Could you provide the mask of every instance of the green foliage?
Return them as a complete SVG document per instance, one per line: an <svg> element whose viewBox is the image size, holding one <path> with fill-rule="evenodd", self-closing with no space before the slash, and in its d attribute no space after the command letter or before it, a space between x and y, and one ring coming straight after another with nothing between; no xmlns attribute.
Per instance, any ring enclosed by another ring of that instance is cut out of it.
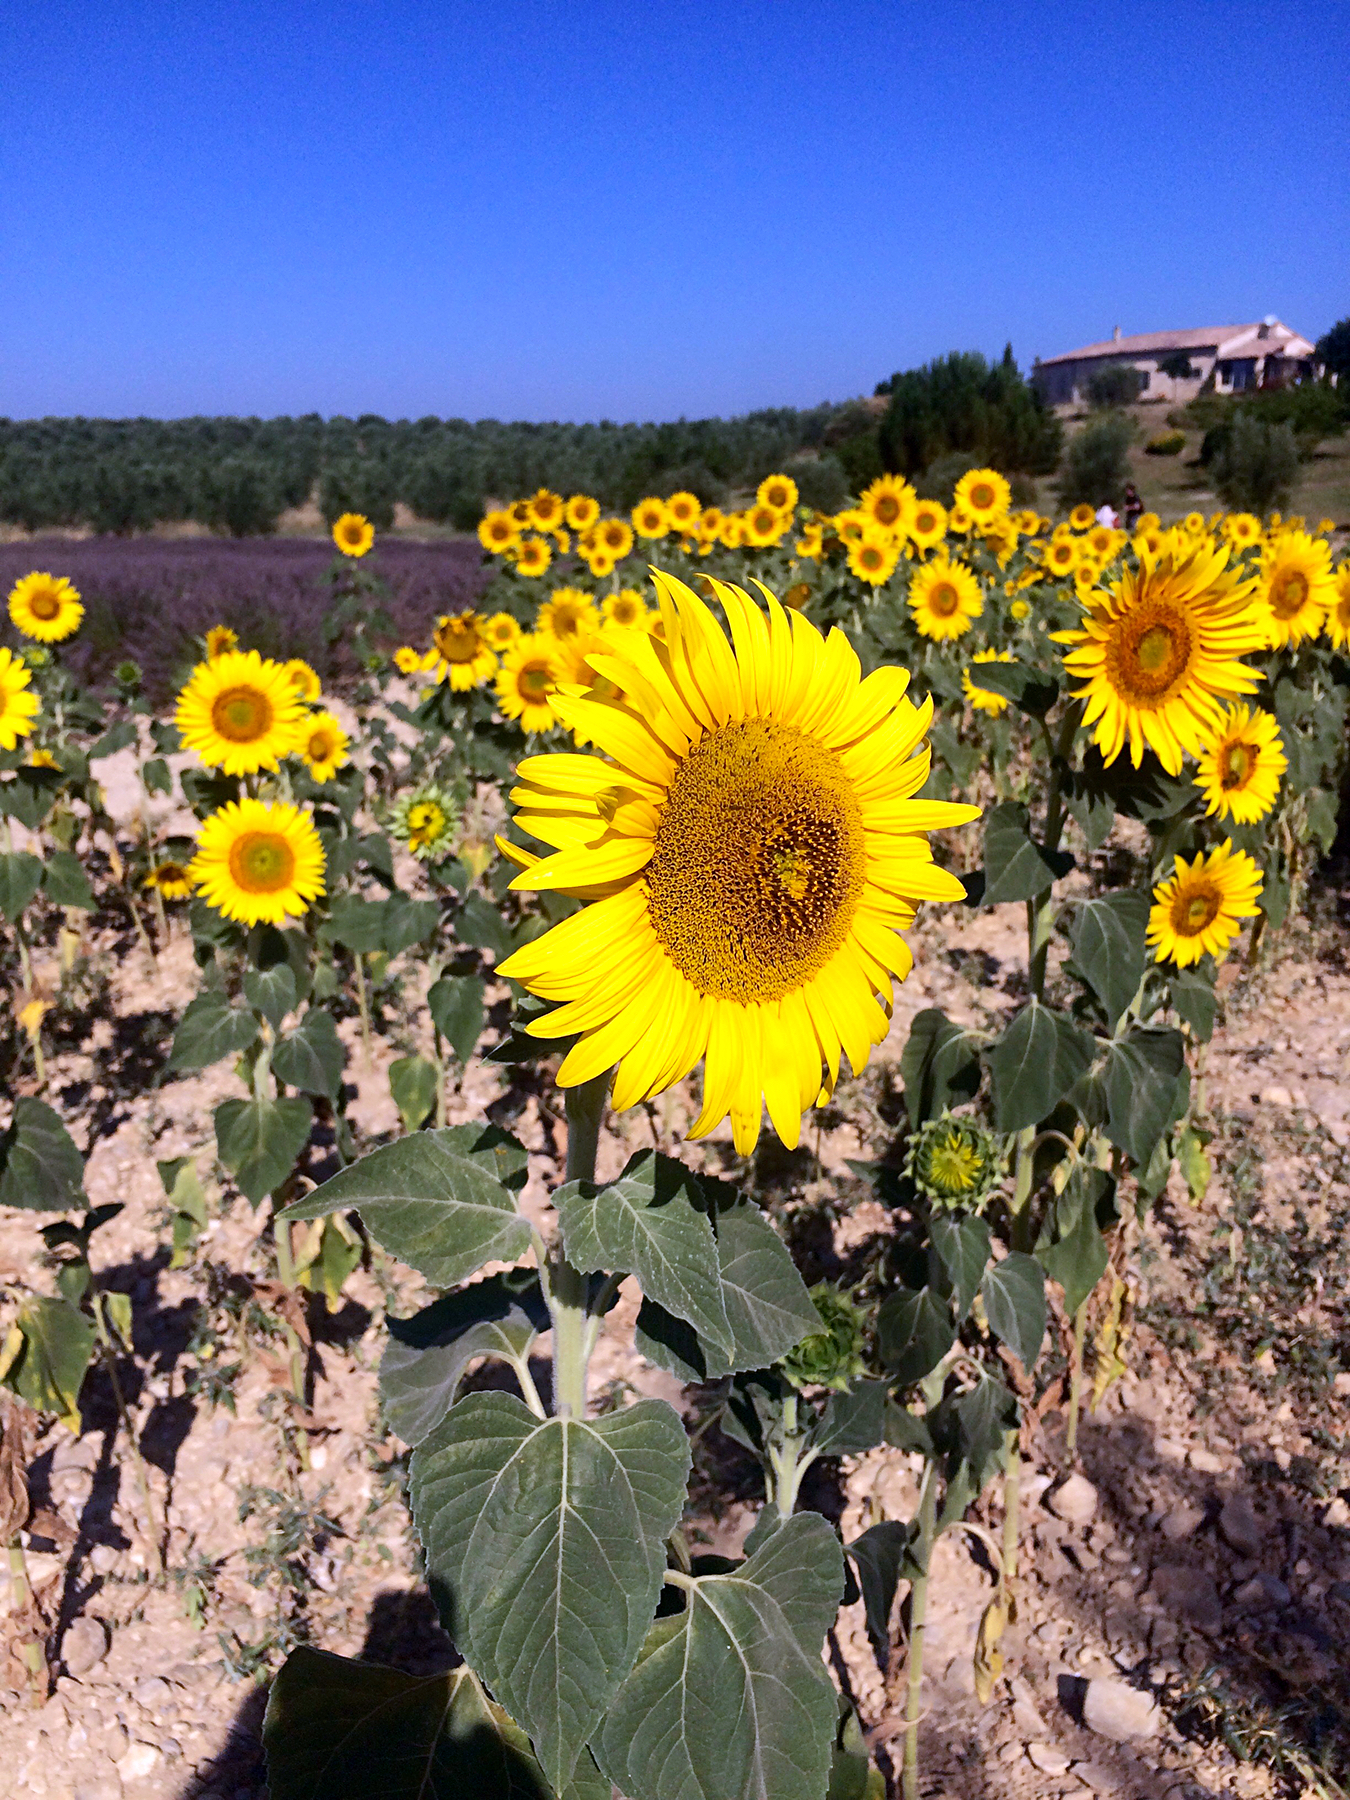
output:
<svg viewBox="0 0 1350 1800"><path fill-rule="evenodd" d="M1299 447L1289 423L1271 423L1246 410L1237 412L1226 427L1207 434L1202 454L1217 492L1229 507L1263 515L1274 507L1287 505L1299 468Z"/></svg>
<svg viewBox="0 0 1350 1800"><path fill-rule="evenodd" d="M879 429L880 455L886 469L912 476L958 451L1006 472L1047 473L1056 466L1062 439L1061 426L1019 372L1009 345L999 363L991 366L979 353L957 352L916 370L894 375L889 384L890 404Z"/></svg>
<svg viewBox="0 0 1350 1800"><path fill-rule="evenodd" d="M1154 456L1177 456L1185 446L1186 438L1184 431L1176 429L1171 429L1151 435L1144 445L1146 454Z"/></svg>
<svg viewBox="0 0 1350 1800"><path fill-rule="evenodd" d="M219 1160L234 1178L241 1192L255 1207L285 1182L308 1140L313 1115L310 1101L302 1096L276 1099L225 1100L214 1111Z"/></svg>
<svg viewBox="0 0 1350 1800"><path fill-rule="evenodd" d="M1135 366L1112 361L1093 371L1086 384L1085 393L1088 404L1093 410L1119 409L1132 405L1143 390L1143 375Z"/></svg>
<svg viewBox="0 0 1350 1800"><path fill-rule="evenodd" d="M79 1392L96 1344L95 1324L78 1306L63 1298L34 1297L23 1307L0 1349L0 1379L36 1412L57 1415L77 1436L82 1429L78 1401Z"/></svg>
<svg viewBox="0 0 1350 1800"><path fill-rule="evenodd" d="M866 1333L866 1315L849 1296L823 1281L809 1291L823 1329L808 1333L777 1365L786 1382L798 1389L816 1386L843 1392L864 1372L863 1352Z"/></svg>
<svg viewBox="0 0 1350 1800"><path fill-rule="evenodd" d="M1315 359L1323 365L1327 374L1337 376L1342 383L1350 376L1350 316L1340 320L1318 339L1315 348Z"/></svg>
<svg viewBox="0 0 1350 1800"><path fill-rule="evenodd" d="M1191 363L1189 352L1178 350L1169 353L1158 362L1159 373L1173 380L1188 380L1196 378L1197 372Z"/></svg>
<svg viewBox="0 0 1350 1800"><path fill-rule="evenodd" d="M60 1210L83 1202L83 1159L58 1114L44 1102L27 1095L15 1101L9 1125L0 1137L0 1205L42 1211Z"/></svg>
<svg viewBox="0 0 1350 1800"><path fill-rule="evenodd" d="M1065 509L1085 503L1096 509L1106 502L1118 509L1123 506L1124 488L1130 474L1127 453L1135 428L1127 417L1115 413L1090 421L1069 441L1057 485L1058 500Z"/></svg>

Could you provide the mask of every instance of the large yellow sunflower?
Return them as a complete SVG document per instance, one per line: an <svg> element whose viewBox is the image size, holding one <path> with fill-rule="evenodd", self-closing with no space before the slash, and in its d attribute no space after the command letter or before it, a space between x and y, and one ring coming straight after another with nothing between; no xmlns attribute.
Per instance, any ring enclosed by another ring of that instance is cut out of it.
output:
<svg viewBox="0 0 1350 1800"><path fill-rule="evenodd" d="M683 533L689 533L696 529L702 514L702 508L698 496L688 491L679 491L669 496L666 502L667 513L672 526Z"/></svg>
<svg viewBox="0 0 1350 1800"><path fill-rule="evenodd" d="M1052 539L1044 548L1042 555L1043 566L1053 575L1062 576L1072 575L1080 559L1079 541L1068 537Z"/></svg>
<svg viewBox="0 0 1350 1800"><path fill-rule="evenodd" d="M634 542L633 528L619 517L602 520L595 528L595 540L598 547L607 552L614 562L622 561L631 552Z"/></svg>
<svg viewBox="0 0 1350 1800"><path fill-rule="evenodd" d="M1071 511L1068 522L1072 529L1080 532L1089 530L1095 522L1095 513L1093 507L1085 503L1078 503Z"/></svg>
<svg viewBox="0 0 1350 1800"><path fill-rule="evenodd" d="M910 484L898 475L881 475L860 496L858 510L869 521L889 532L900 533L906 530L916 501L915 491Z"/></svg>
<svg viewBox="0 0 1350 1800"><path fill-rule="evenodd" d="M592 598L581 589L565 587L554 591L549 600L539 607L535 628L537 633L549 635L560 642L576 636L592 633L599 626L599 614Z"/></svg>
<svg viewBox="0 0 1350 1800"><path fill-rule="evenodd" d="M289 803L266 804L250 797L225 805L203 822L190 872L206 901L227 917L247 925L262 923L280 924L286 916L299 916L325 891L325 859L321 841L309 815Z"/></svg>
<svg viewBox="0 0 1350 1800"><path fill-rule="evenodd" d="M944 539L947 527L947 511L939 502L931 500L916 500L908 525L909 536L919 549L926 550L935 546Z"/></svg>
<svg viewBox="0 0 1350 1800"><path fill-rule="evenodd" d="M35 571L17 581L9 596L8 606L11 621L21 633L40 642L53 643L66 639L78 629L84 613L79 594L67 578Z"/></svg>
<svg viewBox="0 0 1350 1800"><path fill-rule="evenodd" d="M762 502L758 502L744 514L744 542L751 547L766 547L776 544L792 524L791 515L777 510Z"/></svg>
<svg viewBox="0 0 1350 1800"><path fill-rule="evenodd" d="M284 670L302 701L315 702L319 700L321 695L321 681L316 671L305 660L298 658L291 658L284 666Z"/></svg>
<svg viewBox="0 0 1350 1800"><path fill-rule="evenodd" d="M544 575L552 560L552 552L547 542L541 537L528 537L520 541L515 552L515 568L520 575L533 578Z"/></svg>
<svg viewBox="0 0 1350 1800"><path fill-rule="evenodd" d="M624 629L646 629L648 624L648 609L640 591L632 587L620 589L616 593L606 596L602 604L603 617L607 625Z"/></svg>
<svg viewBox="0 0 1350 1800"><path fill-rule="evenodd" d="M798 503L799 491L796 482L790 477L783 474L771 474L761 481L758 487L756 497L759 504L777 513L794 511Z"/></svg>
<svg viewBox="0 0 1350 1800"><path fill-rule="evenodd" d="M910 587L908 599L915 626L922 635L935 640L953 639L964 634L983 610L982 590L978 578L963 564L939 555L915 570Z"/></svg>
<svg viewBox="0 0 1350 1800"><path fill-rule="evenodd" d="M578 494L568 498L565 510L566 523L578 532L585 532L595 525L600 513L600 505L596 499L588 495Z"/></svg>
<svg viewBox="0 0 1350 1800"><path fill-rule="evenodd" d="M497 656L486 639L479 616L471 609L455 615L441 615L433 632L433 643L439 657L436 674L438 682L448 680L453 691L467 691L482 686L493 677L497 668Z"/></svg>
<svg viewBox="0 0 1350 1800"><path fill-rule="evenodd" d="M654 540L664 537L670 530L671 524L665 502L658 497L649 497L640 501L631 511L632 527L640 537Z"/></svg>
<svg viewBox="0 0 1350 1800"><path fill-rule="evenodd" d="M486 514L477 527L479 540L484 549L491 553L502 554L516 545L519 541L521 533L519 524L509 511L493 509Z"/></svg>
<svg viewBox="0 0 1350 1800"><path fill-rule="evenodd" d="M297 750L307 766L313 781L323 783L333 778L339 769L347 764L349 739L341 724L333 714L325 711L311 715L303 725Z"/></svg>
<svg viewBox="0 0 1350 1800"><path fill-rule="evenodd" d="M1300 530L1283 530L1269 540L1260 560L1260 598L1266 618L1268 646L1275 649L1298 645L1302 640L1318 636L1337 592L1328 542Z"/></svg>
<svg viewBox="0 0 1350 1800"><path fill-rule="evenodd" d="M1006 479L994 469L981 468L968 471L956 484L954 499L956 504L962 506L976 525L985 525L1008 511L1011 503L1011 489Z"/></svg>
<svg viewBox="0 0 1350 1800"><path fill-rule="evenodd" d="M1280 779L1288 765L1276 719L1268 712L1239 705L1221 712L1214 734L1206 740L1198 758L1197 781L1207 801L1206 813L1243 824L1257 821L1272 809L1278 794Z"/></svg>
<svg viewBox="0 0 1350 1800"><path fill-rule="evenodd" d="M731 625L731 643L702 601L684 583L657 573L665 642L635 633L613 656L593 659L629 697L627 704L558 696L555 710L605 754L529 757L518 768L517 825L552 848L541 861L503 844L524 866L513 887L569 893L594 903L507 959L500 971L561 1006L528 1028L542 1038L580 1034L558 1073L565 1087L617 1066L613 1103L623 1109L672 1085L706 1057L700 1113L690 1135L705 1136L730 1112L736 1148L748 1154L758 1137L763 1099L783 1143L796 1144L803 1110L833 1092L843 1054L857 1073L887 1032L892 978L906 975L913 960L898 931L912 923L918 901L961 899L961 881L935 865L924 832L978 817L977 807L912 799L927 778L931 700L916 708L905 699L907 672L886 666L863 680L857 655L839 630L825 639L801 613L787 613L767 591L769 618L740 588L712 583Z"/></svg>
<svg viewBox="0 0 1350 1800"><path fill-rule="evenodd" d="M1223 533L1238 550L1259 542L1262 535L1261 521L1250 513L1228 514L1223 523Z"/></svg>
<svg viewBox="0 0 1350 1800"><path fill-rule="evenodd" d="M517 640L521 634L521 627L512 615L504 611L498 611L482 622L480 629L485 640L494 650L501 652Z"/></svg>
<svg viewBox="0 0 1350 1800"><path fill-rule="evenodd" d="M1335 573L1334 595L1330 604L1327 619L1328 630L1334 647L1339 650L1350 648L1350 561L1340 564Z"/></svg>
<svg viewBox="0 0 1350 1800"><path fill-rule="evenodd" d="M1084 716L1107 763L1113 762L1128 744L1133 765L1140 766L1146 746L1154 749L1168 773L1179 774L1184 753L1197 754L1218 721L1221 702L1253 692L1259 676L1238 659L1264 646L1265 624L1253 601L1255 582L1229 563L1230 551L1206 539L1184 551L1173 547L1156 557L1142 551L1138 569L1127 569L1110 588L1094 590L1084 608L1083 629L1054 634L1056 641L1073 646L1064 655L1066 670L1086 683L1076 693L1087 702Z"/></svg>
<svg viewBox="0 0 1350 1800"><path fill-rule="evenodd" d="M1154 947L1156 961L1171 960L1181 967L1199 962L1206 953L1220 958L1240 931L1242 919L1258 914L1257 900L1263 888L1263 876L1253 859L1245 852L1234 852L1230 839L1207 854L1198 854L1190 864L1178 854L1173 875L1155 887L1146 941Z"/></svg>
<svg viewBox="0 0 1350 1800"><path fill-rule="evenodd" d="M898 564L900 553L900 544L895 538L875 529L868 532L855 544L850 547L847 559L849 569L856 577L871 586L880 586L890 579Z"/></svg>
<svg viewBox="0 0 1350 1800"><path fill-rule="evenodd" d="M204 763L221 768L226 775L242 775L277 767L279 760L295 749L306 717L301 699L283 665L261 657L257 651L231 651L197 667L178 698L175 719L185 748L195 751Z"/></svg>
<svg viewBox="0 0 1350 1800"><path fill-rule="evenodd" d="M542 486L528 501L530 519L540 531L551 532L562 526L564 518L564 502L562 496Z"/></svg>
<svg viewBox="0 0 1350 1800"><path fill-rule="evenodd" d="M495 685L498 706L505 717L518 720L524 732L533 733L550 730L558 721L552 704L557 685L558 640L543 634L524 634L505 651Z"/></svg>
<svg viewBox="0 0 1350 1800"><path fill-rule="evenodd" d="M360 513L348 512L340 516L333 524L332 535L335 544L342 554L355 558L363 557L373 546L375 535L374 525Z"/></svg>
<svg viewBox="0 0 1350 1800"><path fill-rule="evenodd" d="M14 751L19 737L31 734L33 719L41 709L38 696L30 691L31 671L21 658L15 657L7 647L0 647L0 750Z"/></svg>

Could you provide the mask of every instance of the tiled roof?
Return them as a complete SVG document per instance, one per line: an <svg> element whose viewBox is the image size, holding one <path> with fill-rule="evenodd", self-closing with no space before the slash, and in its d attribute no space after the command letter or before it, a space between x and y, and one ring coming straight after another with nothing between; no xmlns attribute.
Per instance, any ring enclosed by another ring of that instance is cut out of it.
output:
<svg viewBox="0 0 1350 1800"><path fill-rule="evenodd" d="M1261 321L1252 323L1137 334L1104 340L1054 357L1042 359L1043 366L1115 355L1164 355L1171 351L1208 350L1212 353L1226 355L1266 353L1259 346L1284 349L1298 355L1310 355L1314 346L1278 321L1270 325L1265 338L1260 337Z"/></svg>

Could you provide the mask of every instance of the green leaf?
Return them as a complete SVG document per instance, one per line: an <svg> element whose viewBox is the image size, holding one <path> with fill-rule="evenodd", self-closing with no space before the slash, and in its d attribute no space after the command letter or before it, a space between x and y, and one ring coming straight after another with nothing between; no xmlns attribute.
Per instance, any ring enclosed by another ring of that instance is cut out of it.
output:
<svg viewBox="0 0 1350 1800"><path fill-rule="evenodd" d="M1108 1025L1113 1028L1137 995L1145 970L1146 955L1145 938L1151 905L1146 895L1133 890L1122 890L1097 898L1076 902L1072 935L1074 963L1103 1005Z"/></svg>
<svg viewBox="0 0 1350 1800"><path fill-rule="evenodd" d="M67 778L65 771L46 768L25 767L18 768L14 779L0 786L0 813L7 814L32 831L37 831L48 817L56 797Z"/></svg>
<svg viewBox="0 0 1350 1800"><path fill-rule="evenodd" d="M283 1210L283 1219L312 1219L340 1209L356 1208L376 1240L439 1287L453 1287L490 1260L516 1261L530 1245L530 1232L510 1193L494 1173L495 1139L473 1127L420 1132L379 1148Z"/></svg>
<svg viewBox="0 0 1350 1800"><path fill-rule="evenodd" d="M520 1271L489 1277L440 1299L408 1319L386 1318L391 1340L380 1363L380 1393L387 1423L406 1443L415 1446L429 1436L450 1409L466 1368L477 1356L495 1356L511 1363L524 1363L537 1333L548 1328L549 1316L536 1276Z"/></svg>
<svg viewBox="0 0 1350 1800"><path fill-rule="evenodd" d="M548 1780L560 1789L637 1658L654 1612L664 1567L664 1542L681 1515L690 1458L686 1433L675 1411L653 1399L596 1419L555 1418L539 1422L518 1399L498 1393L473 1393L461 1400L411 1459L410 1490L415 1524L427 1554L428 1578L444 1624L468 1662L530 1735Z"/></svg>
<svg viewBox="0 0 1350 1800"><path fill-rule="evenodd" d="M1037 1257L1049 1276L1060 1284L1065 1296L1065 1309L1071 1317L1093 1290L1108 1266L1109 1256L1097 1220L1092 1191L1079 1181L1074 1181L1061 1199L1061 1207L1067 1202L1073 1218L1071 1229L1062 1232L1055 1243L1037 1250Z"/></svg>
<svg viewBox="0 0 1350 1800"><path fill-rule="evenodd" d="M888 1669L891 1649L890 1618L899 1581L920 1573L908 1555L915 1528L911 1522L888 1520L874 1524L844 1548L854 1564L864 1603L868 1636L883 1669Z"/></svg>
<svg viewBox="0 0 1350 1800"><path fill-rule="evenodd" d="M256 1041L258 1024L251 1010L232 1006L219 990L207 989L197 995L187 1006L176 1030L169 1060L171 1070L192 1070L204 1068L247 1049Z"/></svg>
<svg viewBox="0 0 1350 1800"><path fill-rule="evenodd" d="M1018 1423L1017 1397L1001 1382L983 1373L973 1387L945 1398L933 1416L933 1437L948 1456L948 1492L943 1514L944 1523L961 1517L970 1501L979 1495L1004 1462L1007 1433Z"/></svg>
<svg viewBox="0 0 1350 1800"><path fill-rule="evenodd" d="M166 761L157 757L147 760L142 767L142 779L149 794L171 795L173 783L171 771Z"/></svg>
<svg viewBox="0 0 1350 1800"><path fill-rule="evenodd" d="M31 1210L60 1210L84 1203L84 1160L57 1113L47 1104L29 1096L15 1101L10 1124L0 1137L0 1205Z"/></svg>
<svg viewBox="0 0 1350 1800"><path fill-rule="evenodd" d="M40 859L26 851L0 852L0 912L11 925L18 920L37 892L41 884L44 870Z"/></svg>
<svg viewBox="0 0 1350 1800"><path fill-rule="evenodd" d="M1033 717L1043 717L1054 704L1060 691L1058 680L1019 661L984 663L970 667L969 673L972 684L984 690L1004 695L1021 711Z"/></svg>
<svg viewBox="0 0 1350 1800"><path fill-rule="evenodd" d="M1040 1122L1092 1064L1095 1041L1063 1015L1053 1011L1034 997L984 1054L992 1079L996 1130L1007 1134Z"/></svg>
<svg viewBox="0 0 1350 1800"><path fill-rule="evenodd" d="M464 1667L429 1676L415 1675L301 1646L288 1657L272 1684L262 1730L271 1800L409 1800L555 1800L524 1731L487 1697L471 1671Z"/></svg>
<svg viewBox="0 0 1350 1800"><path fill-rule="evenodd" d="M225 1100L215 1110L215 1127L220 1161L233 1176L239 1189L254 1206L286 1181L308 1141L312 1119L312 1107L308 1098L294 1096L276 1100Z"/></svg>
<svg viewBox="0 0 1350 1800"><path fill-rule="evenodd" d="M390 1088L406 1132L416 1132L431 1114L436 1105L439 1074L436 1065L418 1055L393 1060L389 1067Z"/></svg>
<svg viewBox="0 0 1350 1800"><path fill-rule="evenodd" d="M910 1385L931 1373L951 1348L955 1338L955 1327L949 1302L929 1287L916 1290L901 1289L889 1296L880 1307L877 1317L878 1352L882 1362L891 1371L898 1385Z"/></svg>
<svg viewBox="0 0 1350 1800"><path fill-rule="evenodd" d="M385 903L365 900L355 894L340 895L333 903L329 916L321 928L321 936L335 941L355 953L366 953L384 948Z"/></svg>
<svg viewBox="0 0 1350 1800"><path fill-rule="evenodd" d="M273 1051L272 1067L278 1078L305 1093L336 1100L341 1084L347 1056L331 1014L320 1007L310 1006L295 1030L279 1039Z"/></svg>
<svg viewBox="0 0 1350 1800"><path fill-rule="evenodd" d="M841 1553L832 1529L817 1513L802 1513L786 1521L752 1557L729 1573L697 1577L684 1592L685 1611L653 1626L651 1647L625 1681L604 1720L595 1749L600 1768L632 1800L807 1800L822 1800L828 1778L837 1712L835 1693L821 1662L822 1641L837 1612L843 1584Z"/></svg>
<svg viewBox="0 0 1350 1800"><path fill-rule="evenodd" d="M484 983L479 976L447 976L439 979L428 992L428 1005L434 1025L462 1064L467 1063L480 1037L484 1022Z"/></svg>
<svg viewBox="0 0 1350 1800"><path fill-rule="evenodd" d="M953 1023L939 1008L928 1008L915 1015L901 1060L901 1071L910 1123L916 1128L949 1107L974 1098L982 1078L977 1051L985 1036Z"/></svg>
<svg viewBox="0 0 1350 1800"><path fill-rule="evenodd" d="M1067 852L1045 850L1030 837L1028 808L1014 802L1004 802L990 809L985 818L984 847L985 886L982 903L986 905L1035 899L1072 868L1074 859Z"/></svg>
<svg viewBox="0 0 1350 1800"><path fill-rule="evenodd" d="M990 1229L980 1216L937 1212L930 1221L930 1240L954 1291L957 1321L964 1320L977 1293L990 1257L991 1238Z"/></svg>
<svg viewBox="0 0 1350 1800"><path fill-rule="evenodd" d="M440 906L433 900L415 900L397 890L384 902L385 912L383 947L391 957L427 939L436 929L440 921Z"/></svg>
<svg viewBox="0 0 1350 1800"><path fill-rule="evenodd" d="M859 1380L849 1390L829 1394L823 1413L811 1436L812 1446L822 1455L836 1456L860 1454L884 1442L889 1384L885 1381Z"/></svg>
<svg viewBox="0 0 1350 1800"><path fill-rule="evenodd" d="M101 760L137 742L138 733L134 720L125 719L110 727L88 750L89 761Z"/></svg>
<svg viewBox="0 0 1350 1800"><path fill-rule="evenodd" d="M96 1333L93 1321L76 1306L64 1299L33 1297L21 1310L4 1348L4 1383L37 1412L57 1415L78 1436L82 1428L78 1404L79 1391L94 1350Z"/></svg>
<svg viewBox="0 0 1350 1800"><path fill-rule="evenodd" d="M1178 1101L1183 1109L1189 1090L1185 1069L1185 1043L1179 1031L1166 1027L1139 1029L1107 1047L1107 1063L1102 1077L1108 1110L1106 1135L1142 1168L1147 1166L1169 1125L1179 1116Z"/></svg>
<svg viewBox="0 0 1350 1800"><path fill-rule="evenodd" d="M475 892L468 897L456 921L455 932L458 942L469 947L492 952L496 961L502 961L510 954L513 947L509 930L499 911L481 894Z"/></svg>
<svg viewBox="0 0 1350 1800"><path fill-rule="evenodd" d="M97 902L83 865L78 857L68 851L58 850L51 853L46 861L43 878L44 889L49 899L56 905L91 910L96 908Z"/></svg>
<svg viewBox="0 0 1350 1800"><path fill-rule="evenodd" d="M636 1275L644 1295L688 1324L727 1356L734 1346L724 1300L717 1242L705 1211L706 1202L694 1175L678 1161L645 1150L633 1156L617 1181L600 1187L588 1182L571 1182L554 1193L566 1257L581 1272L613 1271Z"/></svg>
<svg viewBox="0 0 1350 1800"><path fill-rule="evenodd" d="M1199 1041L1206 1042L1212 1037L1217 1007L1217 997L1214 986L1214 971L1211 965L1207 974L1192 969L1172 971L1169 977L1170 998L1172 1006L1180 1018L1188 1024Z"/></svg>
<svg viewBox="0 0 1350 1800"><path fill-rule="evenodd" d="M250 969L244 973L243 988L250 1007L261 1013L275 1029L279 1029L282 1021L297 1003L297 986L294 974L288 963L278 962L264 969Z"/></svg>
<svg viewBox="0 0 1350 1800"><path fill-rule="evenodd" d="M1009 1347L1030 1373L1039 1355L1046 1327L1045 1271L1035 1257L1019 1252L1014 1252L987 1270L981 1285L981 1295L991 1331Z"/></svg>

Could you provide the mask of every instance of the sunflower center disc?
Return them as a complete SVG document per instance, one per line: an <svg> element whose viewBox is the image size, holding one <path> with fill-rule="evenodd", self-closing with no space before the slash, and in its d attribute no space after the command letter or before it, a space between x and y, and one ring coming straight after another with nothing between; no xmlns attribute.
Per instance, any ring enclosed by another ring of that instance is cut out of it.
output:
<svg viewBox="0 0 1350 1800"><path fill-rule="evenodd" d="M972 488L970 498L971 505L980 510L987 510L993 506L995 497L993 491L988 484L982 483Z"/></svg>
<svg viewBox="0 0 1350 1800"><path fill-rule="evenodd" d="M326 733L317 732L311 736L308 746L308 758L313 762L325 762L332 753L334 746Z"/></svg>
<svg viewBox="0 0 1350 1800"><path fill-rule="evenodd" d="M1192 887L1179 894L1172 906L1172 925L1178 936L1190 938L1199 935L1214 921L1221 909L1222 897L1217 888L1207 884L1201 888Z"/></svg>
<svg viewBox="0 0 1350 1800"><path fill-rule="evenodd" d="M1241 788L1246 784L1252 772L1253 762L1252 752L1247 745L1238 743L1228 746L1224 754L1220 785L1226 791Z"/></svg>
<svg viewBox="0 0 1350 1800"><path fill-rule="evenodd" d="M1301 571L1292 571L1284 576L1282 581L1274 585L1271 597L1271 606L1276 617L1283 621L1290 619L1298 613L1306 601L1310 590L1308 579Z"/></svg>
<svg viewBox="0 0 1350 1800"><path fill-rule="evenodd" d="M236 743L250 743L266 735L273 723L272 707L266 695L251 686L240 686L222 691L212 705L212 723L219 736Z"/></svg>
<svg viewBox="0 0 1350 1800"><path fill-rule="evenodd" d="M550 676L547 668L537 664L527 664L519 671L517 679L519 690L525 699L536 702L541 702L547 698L550 686Z"/></svg>
<svg viewBox="0 0 1350 1800"><path fill-rule="evenodd" d="M446 624L438 626L433 634L437 649L446 662L460 664L472 661L477 654L480 647L478 631L474 624L464 625L455 619Z"/></svg>
<svg viewBox="0 0 1350 1800"><path fill-rule="evenodd" d="M37 618L44 621L51 621L57 617L61 609L60 598L50 590L40 590L30 598L29 605L32 614Z"/></svg>
<svg viewBox="0 0 1350 1800"><path fill-rule="evenodd" d="M1191 631L1184 617L1178 611L1153 605L1117 623L1107 650L1107 664L1113 687L1128 704L1151 706L1161 703L1190 665L1192 644Z"/></svg>
<svg viewBox="0 0 1350 1800"><path fill-rule="evenodd" d="M245 832L231 847L229 853L230 873L238 887L251 894L274 893L290 885L294 873L295 861L292 849L283 837L268 831Z"/></svg>
<svg viewBox="0 0 1350 1800"><path fill-rule="evenodd" d="M947 582L938 582L931 591L928 597L928 603L932 611L944 618L953 616L959 609L959 594L954 586Z"/></svg>
<svg viewBox="0 0 1350 1800"><path fill-rule="evenodd" d="M682 762L673 777L646 879L652 928L681 972L699 992L747 1003L771 1001L802 987L824 968L843 943L865 883L865 837L860 808L847 776L837 756L791 726L763 721L742 721L717 729Z"/></svg>

